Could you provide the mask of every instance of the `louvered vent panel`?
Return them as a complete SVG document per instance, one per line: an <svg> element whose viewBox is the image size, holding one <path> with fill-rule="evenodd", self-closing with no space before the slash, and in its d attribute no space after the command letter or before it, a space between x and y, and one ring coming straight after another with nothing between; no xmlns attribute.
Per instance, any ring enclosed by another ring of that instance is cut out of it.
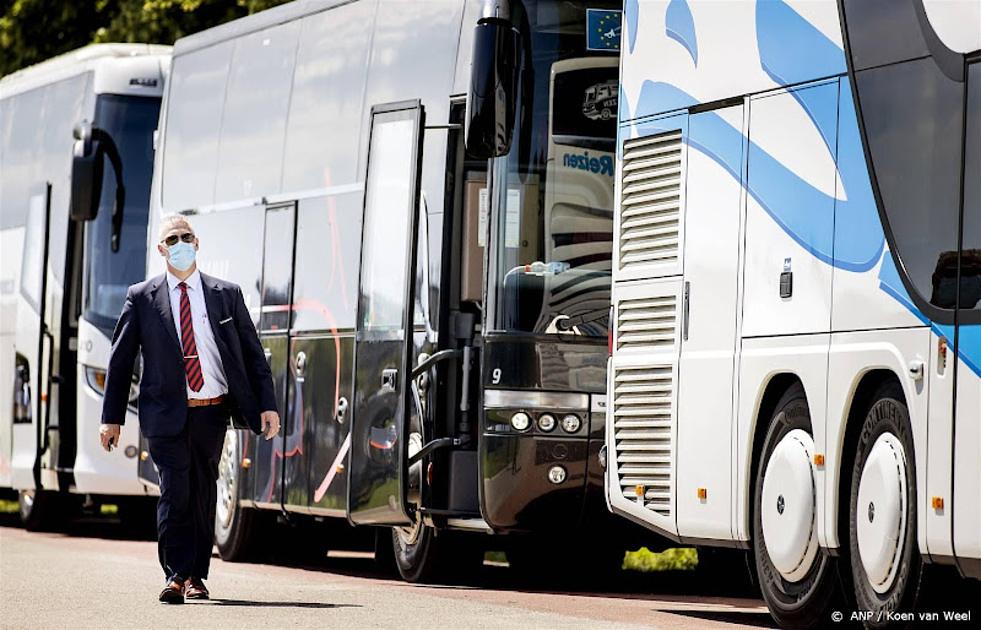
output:
<svg viewBox="0 0 981 630"><path fill-rule="evenodd" d="M673 295L661 295L644 298L622 299L617 302L616 320L617 349L650 351L670 349L675 343L676 335L677 297Z"/></svg>
<svg viewBox="0 0 981 630"><path fill-rule="evenodd" d="M673 451L672 404L674 381L672 367L668 365L642 368L616 368L614 376L613 409L614 434L617 468L623 497L634 498L646 508L665 516L670 516L672 510L671 467Z"/></svg>
<svg viewBox="0 0 981 630"><path fill-rule="evenodd" d="M679 252L682 163L682 136L680 130L669 133L628 140L624 143L619 235L619 270L629 271L654 263L677 263Z"/></svg>

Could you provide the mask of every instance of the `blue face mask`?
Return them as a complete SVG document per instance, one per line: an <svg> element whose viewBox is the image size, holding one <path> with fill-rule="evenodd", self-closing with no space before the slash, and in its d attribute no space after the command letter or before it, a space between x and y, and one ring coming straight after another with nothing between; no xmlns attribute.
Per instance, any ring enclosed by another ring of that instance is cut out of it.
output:
<svg viewBox="0 0 981 630"><path fill-rule="evenodd" d="M193 244L181 241L168 248L168 260L171 266L182 272L188 270L195 263L196 251Z"/></svg>

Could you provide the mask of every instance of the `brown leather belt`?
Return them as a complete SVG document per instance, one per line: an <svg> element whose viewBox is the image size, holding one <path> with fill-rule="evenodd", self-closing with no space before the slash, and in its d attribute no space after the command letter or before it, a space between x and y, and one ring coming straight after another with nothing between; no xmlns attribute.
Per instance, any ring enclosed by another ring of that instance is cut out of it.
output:
<svg viewBox="0 0 981 630"><path fill-rule="evenodd" d="M187 403L188 407L200 407L218 405L224 403L226 400L226 396L222 395L214 398L206 399L188 399Z"/></svg>

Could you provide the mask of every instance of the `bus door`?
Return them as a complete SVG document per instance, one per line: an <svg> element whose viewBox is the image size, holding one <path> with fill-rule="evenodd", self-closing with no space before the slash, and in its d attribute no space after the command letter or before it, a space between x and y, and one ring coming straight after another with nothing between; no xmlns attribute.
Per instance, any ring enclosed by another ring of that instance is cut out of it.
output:
<svg viewBox="0 0 981 630"><path fill-rule="evenodd" d="M410 524L406 506L406 463L412 352L412 305L414 301L417 215L420 193L420 172L424 110L419 100L372 107L371 112L363 220L358 312L357 316L353 411L349 460L348 517L354 524Z"/></svg>
<svg viewBox="0 0 981 630"><path fill-rule="evenodd" d="M289 330L291 318L293 263L296 211L296 203L291 203L271 205L265 208L262 276L260 286L259 337L272 372L279 414L283 421L281 433L272 440L256 439L253 450L253 479L244 481L246 488L253 487L253 498L257 505L274 508L280 507L283 496L282 489L285 460L292 449L287 448L292 439L287 406L288 390L293 380L289 373L302 367L298 359L292 366L289 357Z"/></svg>
<svg viewBox="0 0 981 630"><path fill-rule="evenodd" d="M40 473L41 459L45 446L45 434L50 412L52 339L46 315L51 185L46 184L30 197L23 243L20 290L18 298L16 346L17 356L11 461L12 485L16 488L42 488Z"/></svg>

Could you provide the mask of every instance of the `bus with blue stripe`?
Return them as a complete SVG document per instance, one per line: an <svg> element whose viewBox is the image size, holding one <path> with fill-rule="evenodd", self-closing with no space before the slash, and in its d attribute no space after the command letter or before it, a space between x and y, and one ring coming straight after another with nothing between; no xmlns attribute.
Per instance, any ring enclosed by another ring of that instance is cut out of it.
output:
<svg viewBox="0 0 981 630"><path fill-rule="evenodd" d="M981 2L771 1L729 3L626 0L623 15L614 229L611 355L607 385L606 488L610 510L679 543L748 550L770 613L784 627L821 627L841 611L870 627L885 626L923 605L921 586L945 574L981 579L981 178Z"/></svg>

